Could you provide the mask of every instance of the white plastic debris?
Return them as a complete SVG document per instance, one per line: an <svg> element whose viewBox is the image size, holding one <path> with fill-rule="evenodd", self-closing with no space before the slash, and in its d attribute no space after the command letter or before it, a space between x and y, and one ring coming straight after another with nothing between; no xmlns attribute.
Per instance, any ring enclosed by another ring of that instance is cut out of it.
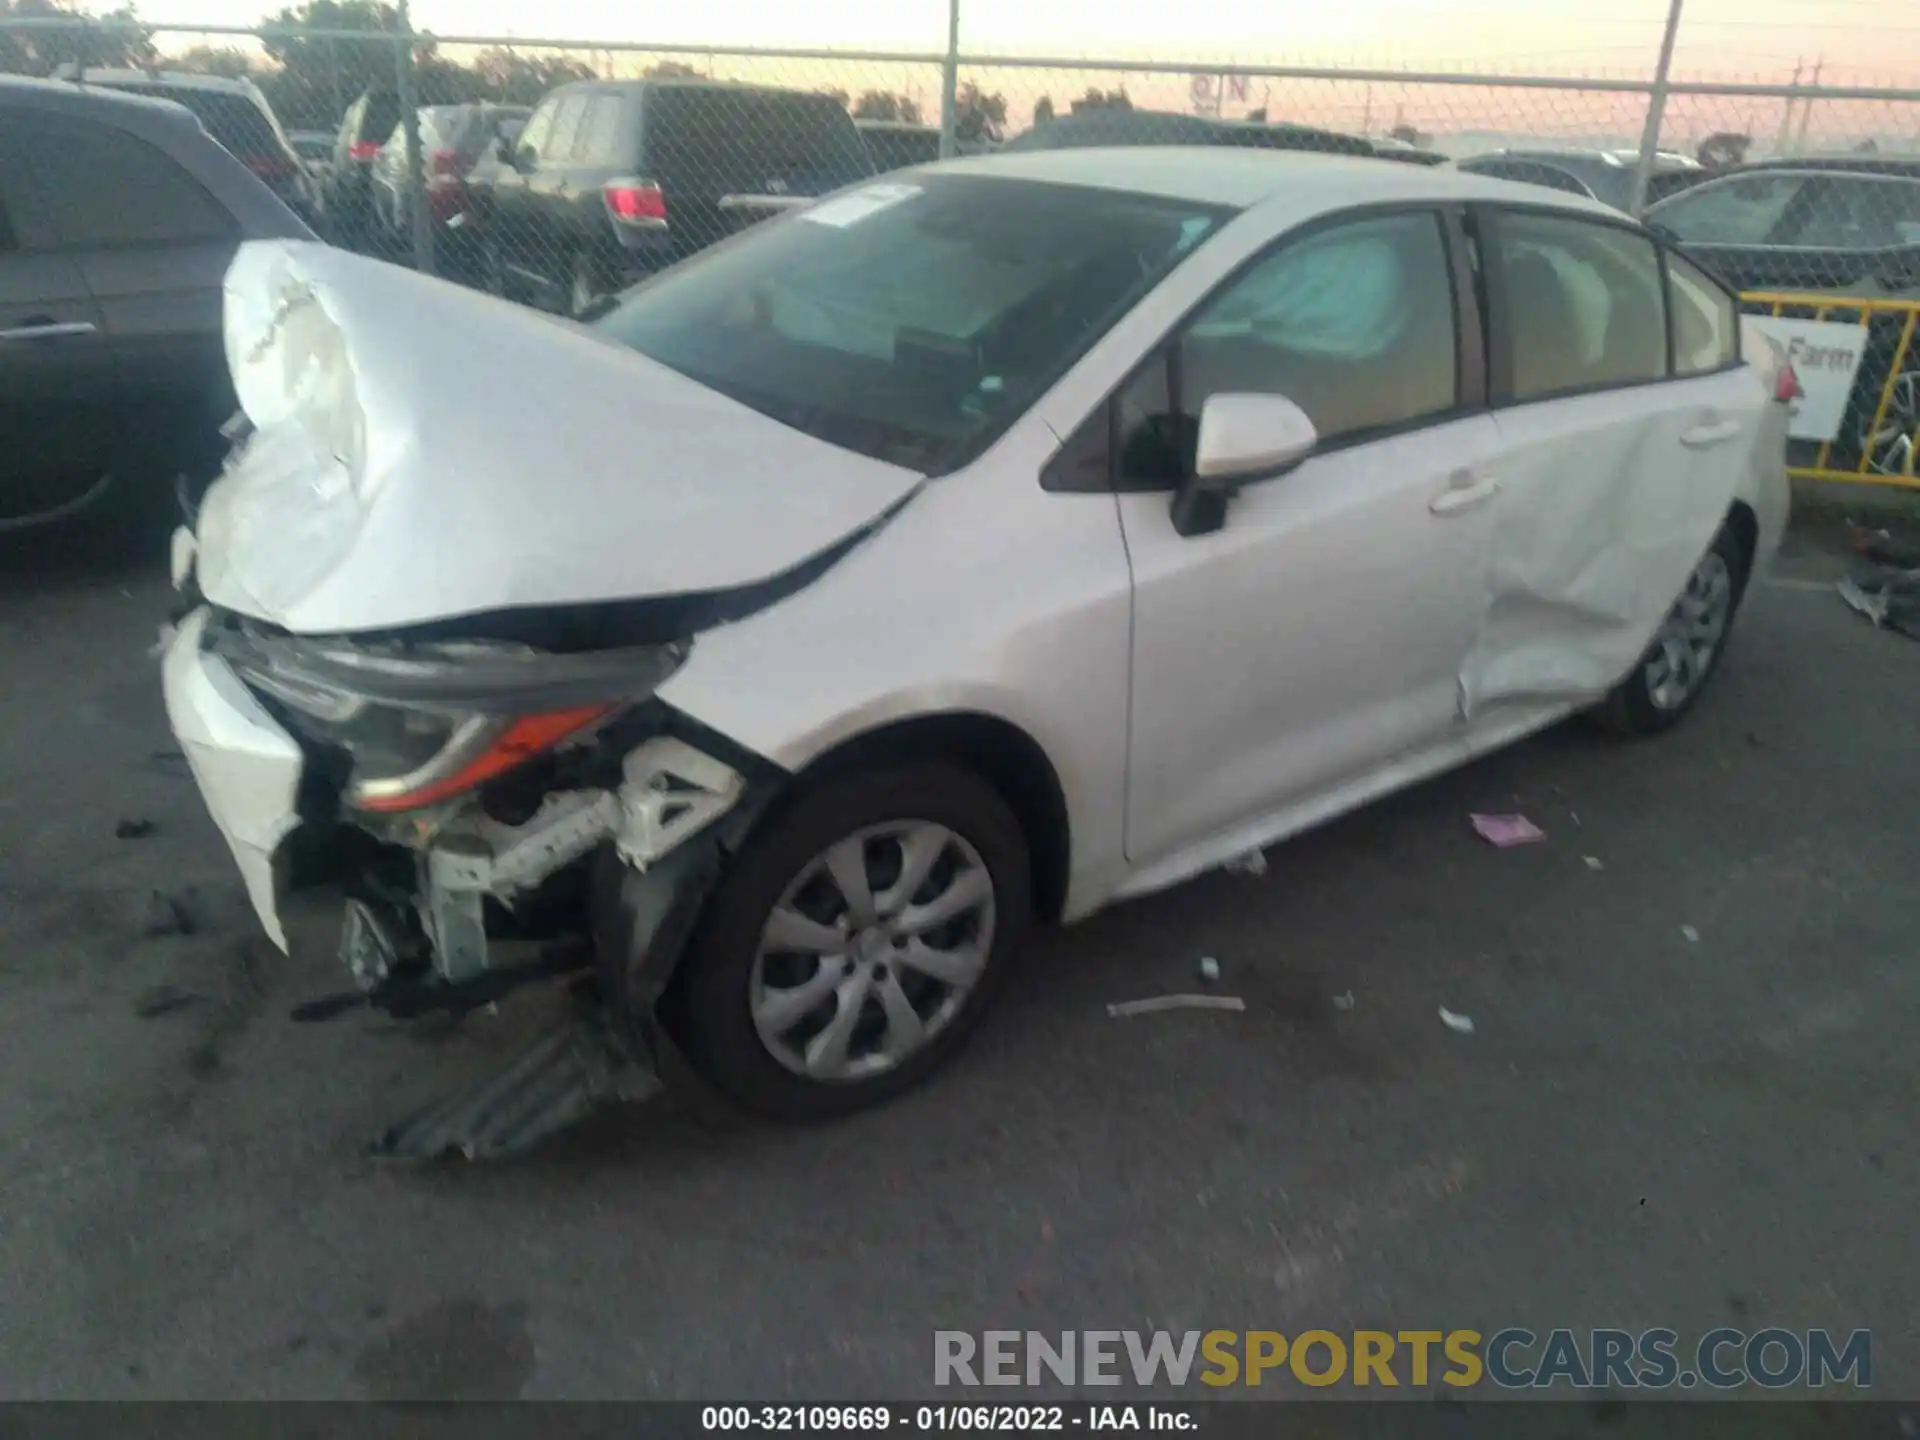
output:
<svg viewBox="0 0 1920 1440"><path fill-rule="evenodd" d="M1442 1005L1438 1011L1440 1019L1449 1029L1461 1034L1473 1034L1475 1029L1474 1021L1467 1015L1453 1012Z"/></svg>
<svg viewBox="0 0 1920 1440"><path fill-rule="evenodd" d="M1584 863L1589 870L1596 871L1600 871L1605 868L1603 862L1598 856L1588 855L1583 857Z"/></svg>
<svg viewBox="0 0 1920 1440"><path fill-rule="evenodd" d="M1477 834L1498 848L1510 848L1514 846L1542 841L1546 838L1545 833L1525 816L1520 814L1484 814L1474 813L1469 815L1470 823Z"/></svg>
<svg viewBox="0 0 1920 1440"><path fill-rule="evenodd" d="M1196 994L1172 994L1131 1001L1110 1003L1107 1008L1110 1017L1119 1018L1182 1009L1198 1009L1243 1012L1246 1008L1244 1000L1239 997Z"/></svg>
<svg viewBox="0 0 1920 1440"><path fill-rule="evenodd" d="M1334 1008L1341 1011L1352 1011L1356 1005L1356 1001L1353 992L1349 991L1333 996L1332 1001Z"/></svg>
<svg viewBox="0 0 1920 1440"><path fill-rule="evenodd" d="M1263 851L1256 848L1249 850L1227 862L1225 868L1231 873L1254 877L1263 876L1267 871L1267 862Z"/></svg>
<svg viewBox="0 0 1920 1440"><path fill-rule="evenodd" d="M1681 930L1682 937L1690 944L1699 942L1700 935L1697 929L1691 925L1682 925Z"/></svg>
<svg viewBox="0 0 1920 1440"><path fill-rule="evenodd" d="M1205 956L1198 963L1198 973L1200 978L1207 983L1216 982L1220 977L1221 971L1219 963L1215 957Z"/></svg>

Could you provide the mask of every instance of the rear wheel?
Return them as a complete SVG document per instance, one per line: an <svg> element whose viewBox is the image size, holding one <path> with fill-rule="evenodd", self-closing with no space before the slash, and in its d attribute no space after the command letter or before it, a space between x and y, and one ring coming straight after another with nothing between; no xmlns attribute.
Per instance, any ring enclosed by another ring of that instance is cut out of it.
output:
<svg viewBox="0 0 1920 1440"><path fill-rule="evenodd" d="M1613 691L1597 714L1602 723L1622 733L1653 734L1672 727L1692 708L1717 667L1740 601L1749 557L1737 533L1724 527L1694 568L1636 670Z"/></svg>
<svg viewBox="0 0 1920 1440"><path fill-rule="evenodd" d="M711 900L664 1004L664 1017L691 1061L709 1081L746 1108L781 1118L827 1117L879 1102L917 1082L950 1056L987 1009L1026 930L1031 907L1026 840L1005 801L984 780L948 764L926 763L835 777L803 792L747 843Z"/></svg>

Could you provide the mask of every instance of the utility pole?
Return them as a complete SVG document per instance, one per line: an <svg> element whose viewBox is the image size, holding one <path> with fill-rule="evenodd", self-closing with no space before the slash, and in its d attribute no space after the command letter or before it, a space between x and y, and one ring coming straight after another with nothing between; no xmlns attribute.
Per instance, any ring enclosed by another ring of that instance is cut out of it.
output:
<svg viewBox="0 0 1920 1440"><path fill-rule="evenodd" d="M940 158L950 158L957 154L957 75L959 46L960 0L949 0L949 31L942 80Z"/></svg>
<svg viewBox="0 0 1920 1440"><path fill-rule="evenodd" d="M435 273L432 219L425 188L425 169L421 146L413 47L414 37L408 10L408 0L398 0L399 42L395 49L397 90L406 149L407 181L415 268L429 275Z"/></svg>
<svg viewBox="0 0 1920 1440"><path fill-rule="evenodd" d="M1803 99L1800 115L1798 132L1794 149L1794 154L1802 154L1806 153L1808 132L1813 105L1813 99L1810 95ZM1811 81L1811 87L1818 87L1824 66L1824 55L1816 60Z"/></svg>
<svg viewBox="0 0 1920 1440"><path fill-rule="evenodd" d="M1636 219L1642 214L1662 127L1670 77L1672 58L1684 0L1670 0L1669 12L1649 99L1647 115L1631 195L1630 212Z"/></svg>
<svg viewBox="0 0 1920 1440"><path fill-rule="evenodd" d="M1790 92L1784 103L1778 132L1773 149L1775 155L1786 155L1791 138L1795 96ZM1794 90L1799 87L1804 66L1803 57L1797 57L1789 90Z"/></svg>

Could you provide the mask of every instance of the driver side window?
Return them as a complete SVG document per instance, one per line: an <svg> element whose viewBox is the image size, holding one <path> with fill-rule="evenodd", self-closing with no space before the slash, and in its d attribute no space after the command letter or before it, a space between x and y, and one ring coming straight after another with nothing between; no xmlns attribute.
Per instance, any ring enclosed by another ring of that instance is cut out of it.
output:
<svg viewBox="0 0 1920 1440"><path fill-rule="evenodd" d="M1167 362L1149 364L1114 396L1115 476L1124 490L1178 485L1191 466L1202 408L1211 395L1230 393L1279 394L1296 402L1313 421L1323 445L1333 445L1447 413L1457 405L1458 383L1454 304L1440 217L1431 211L1354 220L1282 244L1225 284L1165 347Z"/></svg>
<svg viewBox="0 0 1920 1440"><path fill-rule="evenodd" d="M550 100L539 107L528 120L513 143L516 149L529 150L538 155L552 125L557 102Z"/></svg>

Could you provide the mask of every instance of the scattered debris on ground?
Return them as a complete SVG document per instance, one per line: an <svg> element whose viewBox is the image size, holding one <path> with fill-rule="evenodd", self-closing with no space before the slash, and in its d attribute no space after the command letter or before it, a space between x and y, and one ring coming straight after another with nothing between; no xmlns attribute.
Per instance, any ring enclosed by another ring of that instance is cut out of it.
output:
<svg viewBox="0 0 1920 1440"><path fill-rule="evenodd" d="M144 818L120 819L115 828L115 838L121 840L129 840L145 838L152 835L157 827L154 821Z"/></svg>
<svg viewBox="0 0 1920 1440"><path fill-rule="evenodd" d="M1689 943L1698 943L1700 939L1700 932L1693 925L1682 925L1681 930L1682 937Z"/></svg>
<svg viewBox="0 0 1920 1440"><path fill-rule="evenodd" d="M1194 994L1172 994L1131 1001L1110 1003L1107 1007L1110 1017L1119 1018L1183 1009L1194 1009L1245 1012L1246 1006L1241 997Z"/></svg>
<svg viewBox="0 0 1920 1440"><path fill-rule="evenodd" d="M1198 963L1197 970L1200 979L1207 983L1215 983L1220 977L1221 972L1218 960L1211 956L1201 957Z"/></svg>
<svg viewBox="0 0 1920 1440"><path fill-rule="evenodd" d="M137 1018L146 1019L157 1018L189 1007L203 1001L205 997L191 993L170 985L161 984L143 991L134 1001L133 1012Z"/></svg>
<svg viewBox="0 0 1920 1440"><path fill-rule="evenodd" d="M1604 870L1604 863L1598 856L1587 855L1582 857L1584 864L1589 870L1596 871Z"/></svg>
<svg viewBox="0 0 1920 1440"><path fill-rule="evenodd" d="M1897 539L1884 529L1868 531L1854 529L1850 544L1862 562L1852 575L1840 582L1838 592L1848 605L1871 620L1877 628L1890 629L1914 639L1920 639L1920 546Z"/></svg>
<svg viewBox="0 0 1920 1440"><path fill-rule="evenodd" d="M1475 1024L1471 1017L1450 1010L1443 1006L1438 1011L1440 1019L1449 1029L1461 1034L1472 1034L1475 1030Z"/></svg>
<svg viewBox="0 0 1920 1440"><path fill-rule="evenodd" d="M1356 1005L1354 993L1350 990L1332 997L1332 1003L1335 1009L1341 1011L1352 1011Z"/></svg>
<svg viewBox="0 0 1920 1440"><path fill-rule="evenodd" d="M1233 873L1253 877L1263 876L1267 871L1267 862L1263 851L1256 848L1247 851L1227 862L1224 868Z"/></svg>
<svg viewBox="0 0 1920 1440"><path fill-rule="evenodd" d="M1541 841L1546 838L1546 833L1521 814L1489 814L1471 813L1469 818L1475 832L1499 849Z"/></svg>
<svg viewBox="0 0 1920 1440"><path fill-rule="evenodd" d="M186 896L156 889L150 893L144 933L151 938L174 936L192 936L198 932L199 927Z"/></svg>

